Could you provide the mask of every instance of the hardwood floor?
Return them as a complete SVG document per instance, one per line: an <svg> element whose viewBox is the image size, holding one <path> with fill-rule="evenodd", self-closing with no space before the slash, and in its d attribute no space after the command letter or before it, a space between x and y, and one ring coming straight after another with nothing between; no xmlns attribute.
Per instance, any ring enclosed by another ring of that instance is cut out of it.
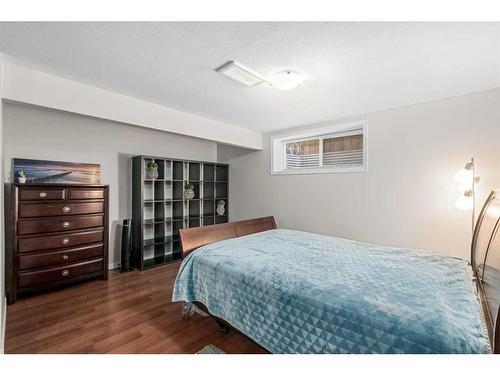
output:
<svg viewBox="0 0 500 375"><path fill-rule="evenodd" d="M212 317L202 317L196 314L186 323L181 318L181 303L171 303L171 297L173 284L180 262L174 263L143 272L135 271L127 273L121 273L115 270L109 272L109 281L95 280L44 294L22 298L13 305L8 306L7 312L5 353L195 353L208 344L215 344L227 353L265 353L263 349L232 329L227 333L219 332L218 325Z"/></svg>

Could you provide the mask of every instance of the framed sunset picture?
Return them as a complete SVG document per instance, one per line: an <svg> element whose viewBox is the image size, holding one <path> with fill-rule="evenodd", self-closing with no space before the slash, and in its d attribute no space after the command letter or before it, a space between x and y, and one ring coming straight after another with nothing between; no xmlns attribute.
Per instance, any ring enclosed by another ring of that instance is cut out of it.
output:
<svg viewBox="0 0 500 375"><path fill-rule="evenodd" d="M98 184L100 184L100 164L96 164L73 162L52 161L44 160L28 159L14 158L13 161L14 182L18 182L19 173L22 171L26 177L26 184L51 183Z"/></svg>

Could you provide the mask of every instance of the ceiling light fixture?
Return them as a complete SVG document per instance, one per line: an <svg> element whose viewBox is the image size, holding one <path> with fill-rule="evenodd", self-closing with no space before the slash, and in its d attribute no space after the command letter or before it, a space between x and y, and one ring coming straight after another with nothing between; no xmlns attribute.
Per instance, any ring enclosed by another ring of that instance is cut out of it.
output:
<svg viewBox="0 0 500 375"><path fill-rule="evenodd" d="M302 83L303 79L300 73L295 71L290 70L287 70L276 73L273 77L269 82L273 87L279 90L287 91L293 89Z"/></svg>
<svg viewBox="0 0 500 375"><path fill-rule="evenodd" d="M215 71L239 83L249 87L252 87L265 81L265 80L256 73L247 68L240 64L234 61L228 61L215 69Z"/></svg>

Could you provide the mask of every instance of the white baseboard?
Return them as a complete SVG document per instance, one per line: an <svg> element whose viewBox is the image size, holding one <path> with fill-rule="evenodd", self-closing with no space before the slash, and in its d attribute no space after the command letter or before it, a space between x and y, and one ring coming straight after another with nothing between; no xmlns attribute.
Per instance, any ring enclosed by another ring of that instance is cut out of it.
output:
<svg viewBox="0 0 500 375"><path fill-rule="evenodd" d="M110 262L108 265L108 269L110 270L112 269L116 269L120 267L120 262Z"/></svg>
<svg viewBox="0 0 500 375"><path fill-rule="evenodd" d="M7 300L5 297L4 300L2 304L2 315L1 313L2 318L2 322L0 322L1 326L0 339L0 354L4 354L5 342L6 322L7 304Z"/></svg>

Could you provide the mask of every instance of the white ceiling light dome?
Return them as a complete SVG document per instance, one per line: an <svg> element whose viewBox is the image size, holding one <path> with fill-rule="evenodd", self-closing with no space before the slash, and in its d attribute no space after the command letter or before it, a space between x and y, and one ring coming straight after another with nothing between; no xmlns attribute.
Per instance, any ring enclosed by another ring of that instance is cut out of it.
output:
<svg viewBox="0 0 500 375"><path fill-rule="evenodd" d="M268 82L275 88L279 90L287 91L291 90L295 88L303 82L303 77L299 72L291 70L286 70L276 73Z"/></svg>

